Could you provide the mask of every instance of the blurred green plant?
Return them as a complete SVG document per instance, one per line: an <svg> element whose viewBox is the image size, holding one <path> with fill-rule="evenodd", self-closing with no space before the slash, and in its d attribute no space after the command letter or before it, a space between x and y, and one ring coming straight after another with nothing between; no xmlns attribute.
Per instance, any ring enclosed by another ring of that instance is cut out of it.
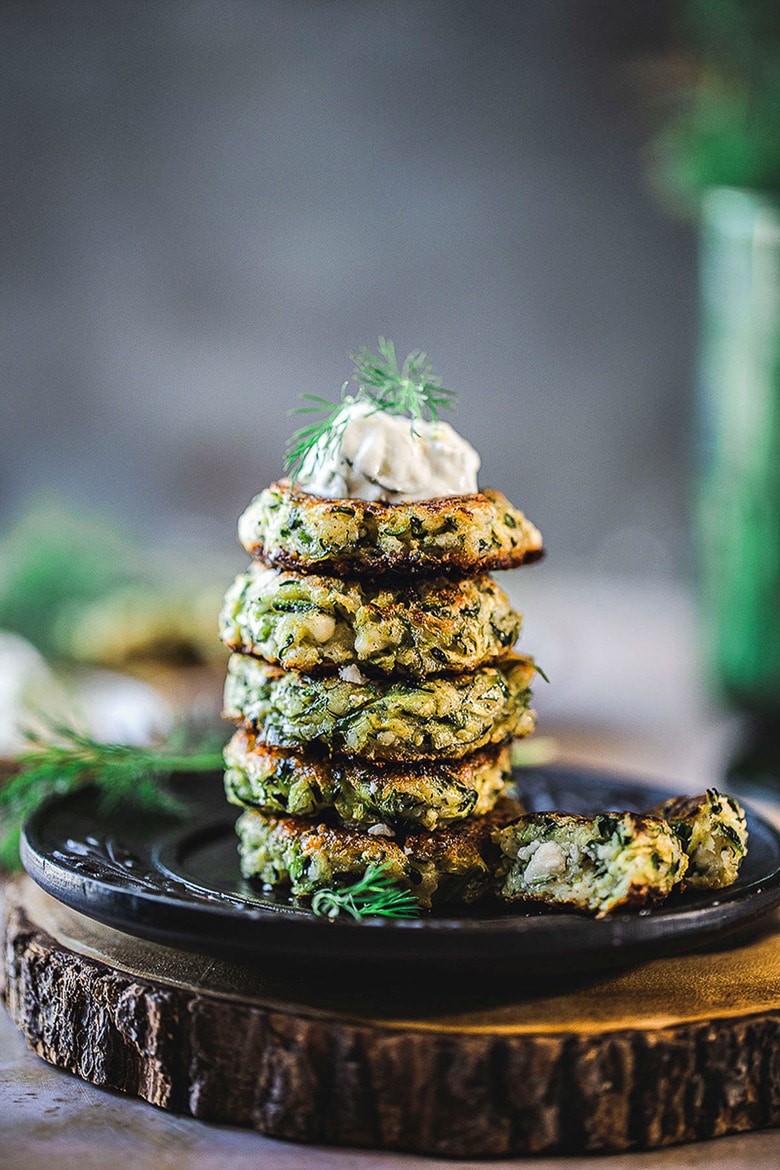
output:
<svg viewBox="0 0 780 1170"><path fill-rule="evenodd" d="M687 202L698 202L698 193L710 187L728 186L780 194L780 0L680 0L678 8L682 38L694 59L688 82L675 97L672 118L655 143L656 177L661 186Z"/></svg>
<svg viewBox="0 0 780 1170"><path fill-rule="evenodd" d="M184 574L165 564L156 570L131 541L120 534L108 519L90 515L78 516L58 506L41 506L28 512L0 542L0 627L26 638L51 662L90 664L121 670L141 670L148 664L180 666L222 662L225 655L216 635L216 619L223 592L221 584L211 583L194 569Z"/></svg>
<svg viewBox="0 0 780 1170"><path fill-rule="evenodd" d="M45 733L29 731L26 736L29 747L16 758L16 770L0 782L0 868L12 871L19 868L19 840L23 823L45 798L56 794L63 795L86 785L94 785L99 791L101 812L108 813L120 806L130 806L145 814L179 816L187 811L187 803L170 789L168 782L174 774L222 771L222 740L211 736L188 746L184 728L178 727L163 744L147 747L100 742L71 726L50 723Z"/></svg>
<svg viewBox="0 0 780 1170"><path fill-rule="evenodd" d="M58 623L65 607L88 604L104 596L121 583L137 577L133 550L106 521L93 517L78 517L56 506L42 506L31 511L20 520L0 544L0 627L22 635L48 657L59 657Z"/></svg>

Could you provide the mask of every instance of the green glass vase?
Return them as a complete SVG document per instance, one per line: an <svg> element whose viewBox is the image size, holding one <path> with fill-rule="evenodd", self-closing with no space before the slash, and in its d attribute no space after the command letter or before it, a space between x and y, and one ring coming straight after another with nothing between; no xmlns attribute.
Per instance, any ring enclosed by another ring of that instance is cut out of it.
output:
<svg viewBox="0 0 780 1170"><path fill-rule="evenodd" d="M699 445L697 467L696 515L700 558L700 593L705 660L713 686L731 707L744 714L750 734L741 758L732 764L732 775L759 769L764 779L780 786L780 200L741 190L714 189L704 198L701 245L701 341L699 359Z"/></svg>

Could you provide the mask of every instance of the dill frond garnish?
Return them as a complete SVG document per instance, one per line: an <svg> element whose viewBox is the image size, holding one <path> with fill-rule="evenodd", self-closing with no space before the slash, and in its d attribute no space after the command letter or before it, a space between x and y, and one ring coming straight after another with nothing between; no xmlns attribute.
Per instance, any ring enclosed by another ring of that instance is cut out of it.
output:
<svg viewBox="0 0 780 1170"><path fill-rule="evenodd" d="M315 447L319 447L324 455L341 440L348 418L344 410L349 401L346 391L349 383L345 382L342 387L340 403L335 404L317 395L302 394L301 398L316 405L295 408L291 414L305 414L324 413L324 417L301 428L293 434L288 442L285 458L285 469L293 474L299 470L307 454Z"/></svg>
<svg viewBox="0 0 780 1170"><path fill-rule="evenodd" d="M433 374L432 366L425 352L416 350L409 354L399 368L394 343L380 336L378 344L379 354L374 354L367 347L349 354L354 366L353 379L357 386L355 394L347 395L348 381L342 386L340 403L334 403L317 395L305 394L300 397L314 405L298 407L290 413L297 414L319 413L325 416L296 431L288 442L284 469L294 477L311 451L318 447L324 456L337 446L342 437L348 418L345 408L356 402L368 403L373 411L409 417L413 428L415 422L438 420L440 410L453 410L457 393L441 386L440 380Z"/></svg>
<svg viewBox="0 0 780 1170"><path fill-rule="evenodd" d="M313 895L311 905L313 912L317 915L333 919L343 913L350 914L355 920L368 916L407 918L418 917L420 909L417 900L410 891L400 886L387 875L388 863L380 865L370 863L363 877L351 885L337 889L321 889Z"/></svg>
<svg viewBox="0 0 780 1170"><path fill-rule="evenodd" d="M366 348L349 354L355 368L354 378L367 399L375 404L378 410L397 415L407 415L413 420L419 421L428 418L434 422L438 420L440 410L453 410L457 393L442 387L439 379L433 375L432 366L425 352L416 350L409 354L399 369L394 344L380 336L378 357Z"/></svg>
<svg viewBox="0 0 780 1170"><path fill-rule="evenodd" d="M89 783L99 789L101 811L109 812L121 805L131 805L142 813L180 815L186 811L186 805L165 783L173 774L216 771L223 767L222 750L209 740L185 751L184 731L175 731L167 742L158 747L142 747L113 743L102 743L69 726L50 724L45 735L36 731L24 732L29 746L16 759L18 770L0 784L0 867L13 870L19 866L18 844L22 824L45 798L54 794L65 794Z"/></svg>

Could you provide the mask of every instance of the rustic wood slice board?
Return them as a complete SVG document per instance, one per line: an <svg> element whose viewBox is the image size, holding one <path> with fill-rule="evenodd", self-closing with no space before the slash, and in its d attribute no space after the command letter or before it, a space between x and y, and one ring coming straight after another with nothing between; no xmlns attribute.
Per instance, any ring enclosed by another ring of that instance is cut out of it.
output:
<svg viewBox="0 0 780 1170"><path fill-rule="evenodd" d="M24 877L7 888L5 1002L35 1053L93 1083L139 1096L165 1109L207 1120L249 1126L278 1138L465 1157L650 1148L780 1124L780 914L765 920L761 933L682 956L659 958L619 973L567 977L525 992L498 970L483 980L434 977L373 975L370 983L346 964L337 978L301 961L250 966L179 950L132 937L67 908Z"/></svg>

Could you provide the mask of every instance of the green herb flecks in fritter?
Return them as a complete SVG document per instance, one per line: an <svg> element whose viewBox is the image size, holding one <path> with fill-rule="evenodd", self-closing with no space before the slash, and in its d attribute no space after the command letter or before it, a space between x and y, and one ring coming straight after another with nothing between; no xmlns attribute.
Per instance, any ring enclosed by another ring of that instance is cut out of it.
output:
<svg viewBox="0 0 780 1170"><path fill-rule="evenodd" d="M244 812L237 823L242 874L247 878L255 878L268 886L290 886L293 894L303 896L351 882L355 876L362 876L370 865L383 866L386 879L412 891L422 908L446 901L470 902L491 893L494 884L493 871L499 854L492 839L496 830L518 815L519 805L504 797L486 816L455 823L435 832L417 831L391 836L340 826L321 824L314 820L268 815L253 811Z"/></svg>
<svg viewBox="0 0 780 1170"><path fill-rule="evenodd" d="M525 817L495 835L504 858L498 870L500 896L509 901L520 900L575 907L602 917L620 907L640 907L664 899L685 874L688 860L671 826L656 818L628 813L608 813L592 818L550 811Z"/></svg>
<svg viewBox="0 0 780 1170"><path fill-rule="evenodd" d="M359 675L354 681L338 676L314 677L280 669L253 658L234 654L229 661L224 700L224 716L255 732L259 740L270 745L300 749L316 744L332 753L386 760L459 759L485 746L531 733L536 719L529 707L531 682L535 669L532 660L513 655L499 664L462 675L407 681L363 679L354 667L344 668Z"/></svg>
<svg viewBox="0 0 780 1170"><path fill-rule="evenodd" d="M421 761L401 764L308 754L302 755L258 743L253 734L240 729L225 747L225 789L229 802L256 809L299 816L316 816L332 808L342 822L364 825L383 823L412 822L429 829L472 815L488 813L511 779L509 748L505 745L483 749L460 760Z"/></svg>
<svg viewBox="0 0 780 1170"><path fill-rule="evenodd" d="M353 663L369 674L394 674L419 677L450 672L468 672L507 653L518 638L522 617L513 610L505 593L488 576L454 581L447 578L425 579L401 583L344 581L333 577L299 575L256 566L236 579L227 594L220 618L221 640L230 648L294 670L311 673Z"/></svg>
<svg viewBox="0 0 780 1170"><path fill-rule="evenodd" d="M440 571L468 575L517 566L542 556L542 538L538 530L498 492L488 489L477 494L394 504L348 499L327 499L296 490L285 479L264 490L250 504L238 521L239 542L252 556L277 567L334 574L371 575L388 572L430 575Z"/></svg>
<svg viewBox="0 0 780 1170"><path fill-rule="evenodd" d="M677 836L689 860L685 879L687 884L695 888L716 889L731 885L737 879L740 867L746 853L748 835L744 810L736 800L712 789L701 795L675 797L652 809L651 815L667 820Z"/></svg>

